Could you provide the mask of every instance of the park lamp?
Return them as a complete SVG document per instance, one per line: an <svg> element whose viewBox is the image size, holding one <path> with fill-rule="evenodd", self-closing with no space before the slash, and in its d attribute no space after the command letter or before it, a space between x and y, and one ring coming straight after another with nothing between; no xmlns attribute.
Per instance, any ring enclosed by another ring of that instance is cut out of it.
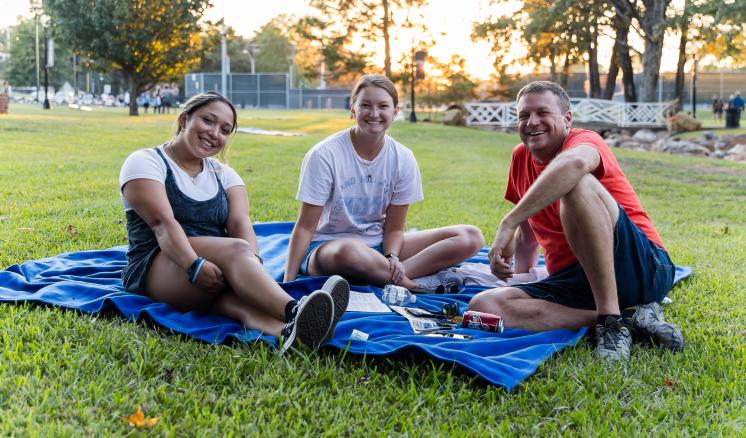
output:
<svg viewBox="0 0 746 438"><path fill-rule="evenodd" d="M425 79L425 74L424 67L427 56L427 51L423 50L414 51L412 68L411 91L411 110L409 120L412 123L416 123L417 119L415 109L415 85L416 79Z"/></svg>

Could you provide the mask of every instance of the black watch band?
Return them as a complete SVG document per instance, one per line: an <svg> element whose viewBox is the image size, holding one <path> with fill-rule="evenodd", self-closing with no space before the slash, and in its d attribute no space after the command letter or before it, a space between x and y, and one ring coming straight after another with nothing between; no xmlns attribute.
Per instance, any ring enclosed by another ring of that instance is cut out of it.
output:
<svg viewBox="0 0 746 438"><path fill-rule="evenodd" d="M385 256L387 259L391 259L392 258L398 261L399 261L399 257L396 253L392 252L390 252L385 255Z"/></svg>

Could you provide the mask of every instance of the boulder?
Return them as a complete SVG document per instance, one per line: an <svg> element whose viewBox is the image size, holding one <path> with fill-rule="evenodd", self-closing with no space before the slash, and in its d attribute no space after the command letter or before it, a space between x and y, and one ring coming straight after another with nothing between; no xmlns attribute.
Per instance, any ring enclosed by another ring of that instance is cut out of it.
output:
<svg viewBox="0 0 746 438"><path fill-rule="evenodd" d="M723 135L721 139L722 141L726 142L726 149L729 149L736 145L741 144L746 144L746 134L740 134L738 135Z"/></svg>
<svg viewBox="0 0 746 438"><path fill-rule="evenodd" d="M738 144L727 151L727 153L724 158L727 160L735 161L739 161L746 162L746 144Z"/></svg>
<svg viewBox="0 0 746 438"><path fill-rule="evenodd" d="M668 142L667 142L663 148L663 151L676 154L687 154L697 156L710 156L710 151L706 148L696 143L688 141L681 141L673 140Z"/></svg>
<svg viewBox="0 0 746 438"><path fill-rule="evenodd" d="M641 150L649 150L650 146L651 145L647 143L643 143L635 140L625 140L625 141L620 142L619 147L626 149Z"/></svg>
<svg viewBox="0 0 746 438"><path fill-rule="evenodd" d="M702 140L706 142L714 142L718 141L718 137L714 132L710 131L703 131L702 134Z"/></svg>
<svg viewBox="0 0 746 438"><path fill-rule="evenodd" d="M466 113L465 109L459 106L451 105L444 113L443 120L443 124L451 126L466 126Z"/></svg>
<svg viewBox="0 0 746 438"><path fill-rule="evenodd" d="M702 126L701 122L692 116L688 114L680 112L670 117L669 122L669 129L673 132L680 132L695 131L700 130Z"/></svg>
<svg viewBox="0 0 746 438"><path fill-rule="evenodd" d="M641 142L650 143L657 141L658 137L652 130L648 129L639 129L632 137L633 139Z"/></svg>

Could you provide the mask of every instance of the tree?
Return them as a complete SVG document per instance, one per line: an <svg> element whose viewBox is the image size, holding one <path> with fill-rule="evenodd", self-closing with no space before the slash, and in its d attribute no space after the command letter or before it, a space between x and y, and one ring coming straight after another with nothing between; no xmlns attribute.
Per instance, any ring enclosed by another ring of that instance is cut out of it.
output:
<svg viewBox="0 0 746 438"><path fill-rule="evenodd" d="M222 20L216 23L208 23L206 31L201 35L202 43L202 53L198 70L204 72L221 72L221 60ZM229 26L225 30L225 34L227 46L227 54L230 60L230 68L231 72L251 72L251 64L249 56L245 51L248 50L249 43L248 39L236 34L235 29Z"/></svg>
<svg viewBox="0 0 746 438"><path fill-rule="evenodd" d="M7 63L7 78L12 85L19 86L36 86L36 55L35 51L36 37L35 21L31 20L20 20L13 29L10 57ZM48 75L49 85L59 89L66 81L71 81L72 73L72 52L65 45L65 41L58 38L54 42L54 55L55 59L54 66L49 68ZM40 82L43 83L44 65L44 49L43 32L40 28Z"/></svg>
<svg viewBox="0 0 746 438"><path fill-rule="evenodd" d="M317 18L315 22L311 23L320 28L333 32L337 48L348 43L352 38L357 37L370 42L382 40L384 44L384 73L387 77L392 78L391 43L391 36L395 29L406 28L424 27L424 23L415 24L411 18L410 12L427 4L429 0L309 0L309 4L316 9L324 17L332 17L328 20Z"/></svg>
<svg viewBox="0 0 746 438"><path fill-rule="evenodd" d="M526 0L520 9L508 16L498 16L481 23L475 24L472 34L472 40L486 40L490 42L495 56L495 68L504 75L507 65L525 63L536 67L548 64L551 79L566 87L570 66L587 61L592 97L601 96L598 60L598 41L601 27L610 25L607 15L608 5L600 0L585 1L573 0L550 1L546 0ZM505 42L515 40L517 34L528 49L525 57L514 59L512 44ZM499 9L511 3L507 0L493 0L492 5Z"/></svg>
<svg viewBox="0 0 746 438"><path fill-rule="evenodd" d="M94 2L83 0L46 0L43 7L50 16L55 32L77 49L120 70L129 85L130 101L130 115L138 115L137 97L140 92L160 80L181 76L199 63L202 46L198 22L210 4L210 0L98 0Z"/></svg>
<svg viewBox="0 0 746 438"><path fill-rule="evenodd" d="M416 83L419 90L420 102L428 106L434 106L456 104L461 104L477 97L475 92L477 85L466 71L464 58L454 54L448 62L440 62L434 58L427 59L428 73L425 79ZM408 74L407 81L411 80Z"/></svg>
<svg viewBox="0 0 746 438"><path fill-rule="evenodd" d="M645 49L642 56L643 69L640 90L640 99L644 102L651 102L657 100L657 92L664 37L667 27L666 12L671 0L608 0L615 8L617 14L628 20L634 19L639 25L640 33L645 42Z"/></svg>

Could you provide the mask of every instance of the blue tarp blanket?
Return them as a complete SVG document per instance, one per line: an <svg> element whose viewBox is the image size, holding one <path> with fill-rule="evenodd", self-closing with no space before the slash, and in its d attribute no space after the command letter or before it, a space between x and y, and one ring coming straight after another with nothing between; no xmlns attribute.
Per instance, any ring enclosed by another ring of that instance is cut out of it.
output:
<svg viewBox="0 0 746 438"><path fill-rule="evenodd" d="M12 302L33 301L93 313L114 309L129 319L147 318L164 327L209 343L222 343L234 340L241 342L260 340L274 344L276 339L244 328L235 321L221 316L200 314L196 312L181 313L166 304L155 302L148 297L124 292L120 278L125 262L125 246L101 250L74 252L12 266L0 273L0 301ZM414 335L408 320L395 313L366 313L348 312L343 316L329 345L355 354L381 356L408 356L426 354L439 361L457 365L493 384L511 389L532 374L542 362L565 347L576 344L586 331L557 330L537 333L514 329L498 334L463 328L455 329L459 333L471 335L473 339L465 340ZM282 279L287 248L293 222L255 224L255 228L267 270L278 280ZM439 311L445 303L458 302L461 312L465 311L469 298L484 288L468 286L461 294L419 295L415 305L430 311ZM281 285L296 299L320 287L325 277L307 277ZM381 289L354 285L352 290L374 293L380 297ZM367 341L351 339L353 328L369 335ZM468 261L487 263L487 248ZM687 268L677 268L677 280L687 277L692 271Z"/></svg>

